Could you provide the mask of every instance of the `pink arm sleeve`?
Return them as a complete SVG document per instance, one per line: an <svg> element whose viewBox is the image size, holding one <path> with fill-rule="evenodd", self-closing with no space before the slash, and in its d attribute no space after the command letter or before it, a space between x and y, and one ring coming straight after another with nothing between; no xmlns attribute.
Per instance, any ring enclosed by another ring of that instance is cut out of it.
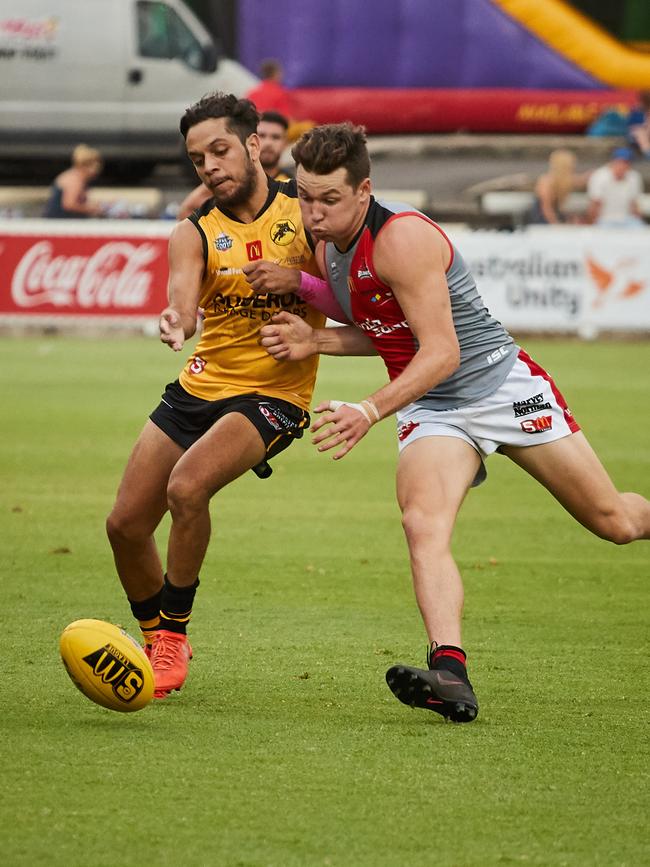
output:
<svg viewBox="0 0 650 867"><path fill-rule="evenodd" d="M303 299L329 318L341 323L348 324L351 322L338 303L330 286L326 281L305 272L301 271L299 294Z"/></svg>

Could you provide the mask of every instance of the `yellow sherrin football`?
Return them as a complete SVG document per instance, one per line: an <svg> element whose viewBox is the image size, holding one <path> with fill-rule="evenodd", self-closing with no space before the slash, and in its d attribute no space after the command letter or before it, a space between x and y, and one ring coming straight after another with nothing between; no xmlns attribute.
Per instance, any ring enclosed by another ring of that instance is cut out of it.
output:
<svg viewBox="0 0 650 867"><path fill-rule="evenodd" d="M67 626L60 637L60 651L62 660L71 679L82 693L94 702L108 709L123 712L131 712L139 710L146 706L152 698L154 689L154 677L151 665L141 646L120 627L96 619L81 619Z"/></svg>

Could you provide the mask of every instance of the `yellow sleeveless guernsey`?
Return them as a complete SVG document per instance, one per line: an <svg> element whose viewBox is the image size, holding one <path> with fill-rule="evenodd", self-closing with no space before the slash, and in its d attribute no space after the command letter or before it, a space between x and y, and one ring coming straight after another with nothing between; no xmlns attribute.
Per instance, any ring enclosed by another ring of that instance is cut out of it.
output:
<svg viewBox="0 0 650 867"><path fill-rule="evenodd" d="M255 393L286 400L303 409L309 408L318 365L318 355L300 362L277 362L260 346L260 330L276 312L284 310L299 316L316 328L324 326L325 317L293 293L283 296L254 294L242 273L242 267L250 262L261 259L314 274L319 272L303 226L294 182L280 183L270 180L268 201L252 223L244 223L218 209L211 200L190 217L202 236L206 263L199 302L205 313L202 332L194 353L179 376L181 386L194 396L207 400L217 400L246 393Z"/></svg>

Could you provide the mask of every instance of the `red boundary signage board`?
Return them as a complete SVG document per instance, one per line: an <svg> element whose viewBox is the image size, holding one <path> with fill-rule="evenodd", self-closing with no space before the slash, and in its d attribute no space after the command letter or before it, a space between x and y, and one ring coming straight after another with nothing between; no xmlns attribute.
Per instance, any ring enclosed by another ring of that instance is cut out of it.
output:
<svg viewBox="0 0 650 867"><path fill-rule="evenodd" d="M167 303L167 248L170 225L165 223L139 223L133 231L132 225L85 222L22 221L13 225L8 221L0 225L0 316L86 316L90 317L157 316Z"/></svg>

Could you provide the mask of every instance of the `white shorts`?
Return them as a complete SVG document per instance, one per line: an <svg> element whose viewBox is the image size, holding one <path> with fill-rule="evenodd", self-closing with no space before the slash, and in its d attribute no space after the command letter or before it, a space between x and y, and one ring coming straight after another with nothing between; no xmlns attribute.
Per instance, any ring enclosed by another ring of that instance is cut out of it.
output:
<svg viewBox="0 0 650 867"><path fill-rule="evenodd" d="M487 477L483 459L503 445L525 447L554 441L580 430L561 393L549 375L521 349L516 361L506 379L496 391L476 403L449 410L433 410L414 403L397 412L397 432L400 452L413 442L423 437L438 436L454 437L462 439L475 448L481 458L481 466L472 486L480 484Z"/></svg>

